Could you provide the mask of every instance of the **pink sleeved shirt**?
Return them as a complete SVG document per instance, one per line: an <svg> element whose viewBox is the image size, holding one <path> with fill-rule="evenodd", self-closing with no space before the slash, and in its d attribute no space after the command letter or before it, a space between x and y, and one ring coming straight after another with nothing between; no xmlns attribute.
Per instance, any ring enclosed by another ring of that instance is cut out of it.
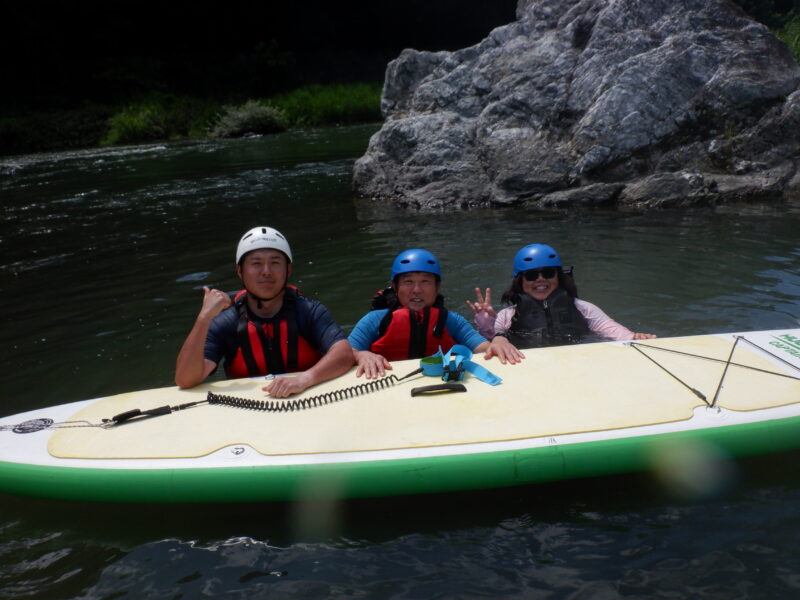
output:
<svg viewBox="0 0 800 600"><path fill-rule="evenodd" d="M585 319L591 331L606 339L616 341L633 339L634 333L605 314L600 308L593 304L579 299L575 299L575 306ZM512 319L515 313L515 307L511 306L501 310L494 319L484 312L475 315L475 322L479 333L490 340L494 335L507 332L510 327Z"/></svg>

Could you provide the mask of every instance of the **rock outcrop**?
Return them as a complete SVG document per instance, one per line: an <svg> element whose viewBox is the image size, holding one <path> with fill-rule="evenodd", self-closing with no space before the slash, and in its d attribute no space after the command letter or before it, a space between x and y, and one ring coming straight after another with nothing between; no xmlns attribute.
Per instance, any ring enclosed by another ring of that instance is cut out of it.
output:
<svg viewBox="0 0 800 600"><path fill-rule="evenodd" d="M775 198L797 190L798 149L800 144L800 71L786 45L728 0L519 0L516 22L496 29L478 45L454 52L405 51L388 65L382 99L385 122L354 167L354 188L363 196L425 210L492 205L532 205L547 208L598 205L673 206L744 199Z"/></svg>

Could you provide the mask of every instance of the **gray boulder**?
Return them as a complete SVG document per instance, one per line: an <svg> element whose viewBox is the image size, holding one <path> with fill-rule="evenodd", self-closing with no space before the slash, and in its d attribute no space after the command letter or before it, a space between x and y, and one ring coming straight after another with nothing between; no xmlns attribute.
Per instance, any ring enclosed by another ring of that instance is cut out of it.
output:
<svg viewBox="0 0 800 600"><path fill-rule="evenodd" d="M550 208L595 205L662 206L777 197L798 189L797 165L800 131L800 70L784 44L728 0L519 0L516 22L493 30L480 44L454 52L427 52L408 49L388 65L382 99L385 122L354 167L354 189L365 197L423 209L522 204Z"/></svg>

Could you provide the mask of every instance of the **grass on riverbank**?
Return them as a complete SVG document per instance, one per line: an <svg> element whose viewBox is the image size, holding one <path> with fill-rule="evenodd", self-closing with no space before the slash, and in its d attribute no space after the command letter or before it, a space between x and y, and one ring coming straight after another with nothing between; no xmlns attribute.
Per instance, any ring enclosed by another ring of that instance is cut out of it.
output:
<svg viewBox="0 0 800 600"><path fill-rule="evenodd" d="M285 112L291 127L318 126L334 123L339 124L351 124L367 122L375 122L381 120L380 101L382 85L375 83L359 83L355 84L311 85L271 98L270 103Z"/></svg>
<svg viewBox="0 0 800 600"><path fill-rule="evenodd" d="M203 124L208 122L215 113L216 105L192 98L157 93L150 95L138 102L133 103L120 109L109 119L107 131L99 143L105 146L113 145L143 143L161 140L200 137L205 133Z"/></svg>
<svg viewBox="0 0 800 600"><path fill-rule="evenodd" d="M0 118L0 154L4 155L77 148L145 143L163 140L196 139L207 137L231 137L250 134L263 134L295 128L381 121L380 106L381 83L357 83L352 84L311 85L272 97L230 104L171 94L152 93L123 107L89 104L70 110L38 112Z"/></svg>
<svg viewBox="0 0 800 600"><path fill-rule="evenodd" d="M782 26L775 31L775 35L787 44L794 57L796 62L800 63L800 15L794 15Z"/></svg>
<svg viewBox="0 0 800 600"><path fill-rule="evenodd" d="M197 138L209 136L216 137L235 137L250 134L268 134L292 128L357 123L381 120L380 105L381 85L373 83L312 85L262 100L249 100L243 103L222 106L194 99L156 94L123 109L112 117L108 134L101 140L101 145L131 144L163 139Z"/></svg>
<svg viewBox="0 0 800 600"><path fill-rule="evenodd" d="M266 134L293 128L321 126L333 124L349 124L380 121L381 117L380 110L381 87L377 84L357 84L311 85L261 101L250 100L243 104L224 106L214 118L207 132L213 137L234 137L249 134Z"/></svg>

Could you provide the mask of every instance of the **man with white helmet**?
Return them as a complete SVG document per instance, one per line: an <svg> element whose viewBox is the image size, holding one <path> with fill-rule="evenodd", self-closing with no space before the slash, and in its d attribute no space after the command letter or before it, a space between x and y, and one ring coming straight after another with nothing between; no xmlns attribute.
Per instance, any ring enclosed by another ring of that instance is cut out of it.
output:
<svg viewBox="0 0 800 600"><path fill-rule="evenodd" d="M292 253L287 240L281 233L271 227L257 227L246 232L239 242L236 255L236 273L245 288L232 300L226 292L205 287L202 307L177 359L175 381L180 388L192 387L204 381L223 360L228 378L299 372L297 376L276 378L263 389L274 397L284 397L301 392L311 386L338 376L347 371L353 364L353 354L345 335L322 304L303 296L292 286L287 285L292 269Z"/></svg>

